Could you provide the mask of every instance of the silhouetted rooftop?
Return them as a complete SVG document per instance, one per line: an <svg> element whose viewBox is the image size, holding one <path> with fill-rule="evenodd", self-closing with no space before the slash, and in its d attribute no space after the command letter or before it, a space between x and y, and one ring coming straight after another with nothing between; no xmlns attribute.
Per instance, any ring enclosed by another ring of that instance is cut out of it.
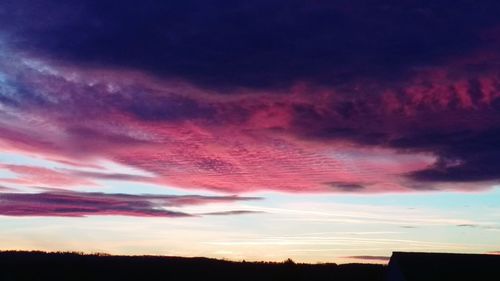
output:
<svg viewBox="0 0 500 281"><path fill-rule="evenodd" d="M435 280L446 281L459 281L464 280L477 281L500 280L500 255L464 254L430 253L422 253L394 252L389 263L389 268L388 281L415 281L420 280L431 281Z"/></svg>

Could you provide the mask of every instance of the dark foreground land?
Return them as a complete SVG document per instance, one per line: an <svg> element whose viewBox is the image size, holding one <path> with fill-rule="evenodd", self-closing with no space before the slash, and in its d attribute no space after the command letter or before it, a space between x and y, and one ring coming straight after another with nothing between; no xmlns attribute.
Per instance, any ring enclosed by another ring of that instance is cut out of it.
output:
<svg viewBox="0 0 500 281"><path fill-rule="evenodd" d="M234 262L214 259L147 256L119 256L97 255L85 255L74 253L53 253L8 251L0 253L0 280L5 281L37 280L57 281L62 280L67 281L80 280L91 281L95 280L112 281L116 280L125 281L129 280L138 281L161 280L209 280L222 281L229 280L248 281L285 280L289 281L298 280L306 280L311 281L320 280L343 281L378 281L384 280L386 267L381 265L359 264L347 264L343 265L329 264L297 264L290 261L279 263Z"/></svg>

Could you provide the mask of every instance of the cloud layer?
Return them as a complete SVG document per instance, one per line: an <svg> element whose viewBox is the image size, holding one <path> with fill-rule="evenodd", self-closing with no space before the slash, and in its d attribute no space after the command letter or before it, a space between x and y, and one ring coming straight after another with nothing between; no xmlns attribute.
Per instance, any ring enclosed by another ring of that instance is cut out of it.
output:
<svg viewBox="0 0 500 281"><path fill-rule="evenodd" d="M139 5L134 1L121 1L120 5L110 1L67 1L63 4L52 0L22 1L7 0L2 3L0 21L13 46L32 52L81 64L140 69L166 77L180 77L200 84L218 88L229 86L262 87L281 86L305 79L313 80L317 83L336 84L355 83L360 76L383 79L404 77L416 65L422 66L442 62L480 48L490 40L481 33L497 26L500 4L493 0L482 1L481 5L467 1L369 1L318 1L292 0L285 5L280 1L259 0L245 3L224 0L210 1L191 0L180 3L144 1Z"/></svg>
<svg viewBox="0 0 500 281"><path fill-rule="evenodd" d="M0 53L0 148L4 151L33 155L64 164L64 169L5 164L0 169L16 174L14 178L5 178L0 182L29 185L58 186L98 186L101 180L117 180L234 193L270 190L289 192L336 192L365 193L446 190L474 191L488 188L500 181L500 80L498 32L500 4L492 0L475 6L466 1L408 1L369 2L366 6L357 1L291 1L284 10L279 1L256 1L246 4L223 1L208 4L201 1L161 4L145 1L138 7L127 1L118 7L102 1L69 1L62 5L53 1L7 1L0 6L0 23L4 28ZM98 161L103 159L144 171L148 176L95 170Z"/></svg>

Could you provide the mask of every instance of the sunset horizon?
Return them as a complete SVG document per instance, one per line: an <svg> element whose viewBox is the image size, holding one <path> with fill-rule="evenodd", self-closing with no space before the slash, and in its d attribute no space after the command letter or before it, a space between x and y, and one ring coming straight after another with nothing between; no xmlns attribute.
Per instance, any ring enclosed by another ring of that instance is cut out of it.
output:
<svg viewBox="0 0 500 281"><path fill-rule="evenodd" d="M0 2L0 252L5 250L201 257L232 260L309 263L387 263L393 252L500 254L500 18L499 1L334 1L310 0L198 1L101 1L7 0Z"/></svg>

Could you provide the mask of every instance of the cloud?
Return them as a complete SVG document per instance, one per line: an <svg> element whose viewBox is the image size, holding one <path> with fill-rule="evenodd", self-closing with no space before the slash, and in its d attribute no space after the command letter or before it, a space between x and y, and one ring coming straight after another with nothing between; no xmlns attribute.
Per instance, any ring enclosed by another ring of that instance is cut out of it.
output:
<svg viewBox="0 0 500 281"><path fill-rule="evenodd" d="M10 192L15 191L15 189L8 187L4 186L0 186L0 192Z"/></svg>
<svg viewBox="0 0 500 281"><path fill-rule="evenodd" d="M157 179L155 177L149 176L131 174L117 173L102 172L79 170L63 168L59 168L53 169L41 167L24 165L0 164L0 168L13 173L17 176L13 178L0 178L0 182L29 186L30 185L37 185L55 187L63 186L67 187L78 186L96 186L100 185L95 180L111 180L137 182L152 183Z"/></svg>
<svg viewBox="0 0 500 281"><path fill-rule="evenodd" d="M461 227L472 228L478 227L478 225L472 224L458 224L457 227Z"/></svg>
<svg viewBox="0 0 500 281"><path fill-rule="evenodd" d="M420 184L415 185L427 189L446 183L475 183L482 182L486 185L499 181L499 165L496 144L500 135L498 124L500 113L497 104L500 100L498 92L498 80L494 77L499 69L489 70L488 74L483 73L480 77L474 74L458 71L462 66L458 66L453 78L448 68L427 70L397 87L372 88L372 93L357 94L352 98L341 98L339 103L332 100L330 106L325 108L313 104L299 110L295 115L295 131L305 139L316 139L322 142L336 140L355 143L365 146L382 146L405 152L426 153L437 156L436 161L427 167L407 174L407 178ZM334 107L340 103L341 109Z"/></svg>
<svg viewBox="0 0 500 281"><path fill-rule="evenodd" d="M14 178L7 178L1 179L0 177L0 182L4 182L20 184L27 185L35 185L37 184L53 186L65 186L84 185L91 186L96 184L91 181L84 178L75 177L69 174L46 168L33 166L19 165L14 165L0 164L0 168L5 169L18 175L20 177Z"/></svg>
<svg viewBox="0 0 500 281"><path fill-rule="evenodd" d="M365 188L362 184L357 183L343 182L327 182L326 184L331 187L333 188L341 191L352 192L360 191Z"/></svg>
<svg viewBox="0 0 500 281"><path fill-rule="evenodd" d="M52 66L42 61L25 63L12 62L4 69L16 92L24 88L36 89L43 106L31 102L31 97L15 106L5 104L4 121L0 125L0 131L5 149L38 154L63 164L77 161L88 166L95 165L95 159L104 159L149 172L150 178L112 174L107 175L91 172L60 170L55 172L69 174L71 180L119 179L133 181L142 181L188 188L202 188L233 193L268 189L288 191L305 191L316 192L329 190L321 183L333 181L355 181L364 183L344 167L352 161L345 159L336 159L328 149L318 147L274 130L275 126L288 126L290 121L280 115L286 113L288 105L283 103L277 110L275 100L264 97L229 100L223 97L213 97L188 85L158 84L155 90L151 90L156 83L149 78L116 70L102 73L97 70L87 72L73 68L67 70ZM131 114L127 108L135 102L134 97L143 91L148 92L140 97L148 100L147 104L155 104L156 98L184 95L197 100L197 103L215 111L212 117L198 119L191 116L152 120ZM430 161L416 156L415 165L424 168ZM371 185L375 191L383 189L383 183ZM234 112L246 111L250 116L244 118ZM115 77L130 77L125 84ZM400 172L408 172L415 169L399 167ZM268 115L273 119L272 124L265 123ZM295 176L300 174L309 175L299 180ZM61 88L71 95L60 95ZM40 184L48 184L41 178L37 178ZM337 153L346 149L338 145ZM387 180L378 177L374 182ZM400 157L395 156L393 161L398 162ZM22 95L15 98L23 100ZM390 168L381 166L380 170ZM375 153L367 150L368 155ZM368 177L376 175L370 172ZM75 75L66 76L68 72ZM371 165L370 170L377 168ZM176 92L172 93L174 85Z"/></svg>
<svg viewBox="0 0 500 281"><path fill-rule="evenodd" d="M133 181L140 182L152 182L155 178L150 176L136 175L120 173L113 173L93 172L89 171L69 170L65 170L69 175L78 177L94 179L109 180L130 181L135 182Z"/></svg>
<svg viewBox="0 0 500 281"><path fill-rule="evenodd" d="M133 1L125 1L118 7L99 1L69 1L62 4L52 0L40 0L35 2L23 0L2 2L0 22L11 46L27 51L80 64L139 69L159 75L186 79L195 83L212 87L243 86L262 87L277 86L305 79L314 80L318 83L337 84L349 83L361 77L399 77L411 71L411 67L438 63L448 58L472 51L486 42L481 36L485 29L495 26L500 5L494 1L486 1L480 6L464 2L428 2L412 1L404 3L393 1L384 5L360 1L338 2L293 0L285 5L280 1L259 0L245 5L227 0L219 0L209 4L199 0L185 1L181 3L146 1L139 6Z"/></svg>
<svg viewBox="0 0 500 281"><path fill-rule="evenodd" d="M95 193L89 193L65 191L54 191L38 193L0 193L0 215L9 216L49 216L78 217L102 215L114 215L148 217L182 217L193 216L190 214L177 211L168 210L169 207L180 207L188 205L199 205L203 204L231 202L243 200L254 200L259 198L228 196L210 196L188 195L181 196L167 195L140 195Z"/></svg>
<svg viewBox="0 0 500 281"><path fill-rule="evenodd" d="M147 75L117 70L83 69L53 65L47 60L21 59L14 61L4 61L7 67L2 68L15 93L27 88L37 95L39 101L34 102L31 96L1 94L20 100L15 106L5 102L0 131L4 149L38 154L63 164L79 161L80 165L95 167L97 159L104 159L148 172L148 177L121 174L81 171L75 167L54 171L70 185L83 181L93 182L98 179L111 179L150 183L188 188L201 188L231 193L271 189L292 192L391 192L425 190L477 190L487 188L498 179L494 146L500 113L494 107L499 96L492 86L495 82L492 70L479 80L483 95L472 104L471 92L449 90L463 85L462 74L452 79L441 79L441 69L423 71L415 80L387 87L373 87L372 95L356 94L350 97L334 88L324 88L311 85L298 86L275 95L261 94L216 95L189 84L155 80ZM31 178L31 184L51 184L43 177L20 173L22 177ZM159 115L154 118L145 118L130 110L131 106L139 106L147 114ZM149 107L153 105L177 115L168 117ZM304 98L310 93L324 98L317 101ZM196 101L184 108L182 100ZM171 108L163 101L172 101ZM62 90L70 95L61 95Z"/></svg>
<svg viewBox="0 0 500 281"><path fill-rule="evenodd" d="M377 261L388 262L390 259L390 257L386 256L349 256L345 257L342 258L344 258L361 260L368 261Z"/></svg>
<svg viewBox="0 0 500 281"><path fill-rule="evenodd" d="M205 215L213 215L218 216L235 215L254 214L262 213L264 213L260 211L242 210L234 210L232 211L213 212L207 213L202 214Z"/></svg>
<svg viewBox="0 0 500 281"><path fill-rule="evenodd" d="M424 135L416 137L412 140L406 139L401 139L396 141L397 145L409 147L413 147L413 149L426 149L433 150L440 154L440 160L427 169L415 172L410 176L418 181L465 182L470 182L494 180L498 180L499 176L498 171L500 164L497 160L499 155L495 147L500 139L500 128L495 127L481 132L477 132L470 130L466 130L449 133L437 133Z"/></svg>

